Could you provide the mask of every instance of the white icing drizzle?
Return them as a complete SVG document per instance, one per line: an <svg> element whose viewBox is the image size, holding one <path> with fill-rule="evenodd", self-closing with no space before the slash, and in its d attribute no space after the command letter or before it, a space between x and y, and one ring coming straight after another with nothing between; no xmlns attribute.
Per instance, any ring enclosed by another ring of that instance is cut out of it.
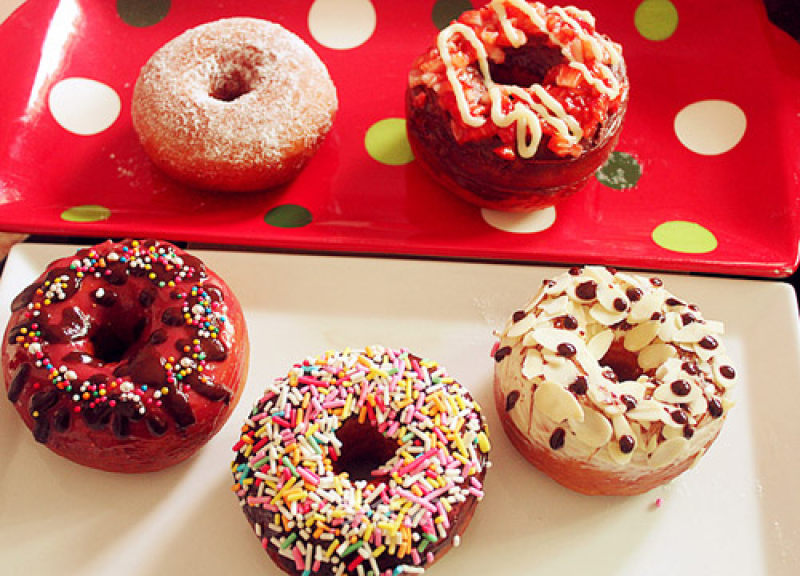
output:
<svg viewBox="0 0 800 576"><path fill-rule="evenodd" d="M515 123L517 151L522 158L529 158L535 155L542 137L541 123L546 122L570 145L576 145L583 138L583 131L577 119L566 112L560 102L550 95L541 84L536 83L527 88L495 84L491 76L486 48L473 29L461 22L454 22L440 32L437 38L437 48L445 66L447 79L454 93L462 123L475 128L485 125L486 117L473 115L447 43L458 34L474 48L483 82L488 91L491 104L489 117L497 127L507 127ZM614 67L622 58L617 45L601 37L586 33L577 18L594 26L594 18L587 12L570 7L566 8L554 7L549 10L561 19L563 23L575 32L576 38L566 45L549 30L542 14L546 9L539 3L530 4L524 0L492 0L490 5L496 14L501 27L514 49L527 43L527 35L521 30L514 27L506 12L506 4L519 9L537 29L548 37L551 43L561 48L561 52L571 67L578 71L595 90L613 100L620 94L620 84L606 60ZM584 51L588 45L599 73L599 77L583 63ZM516 101L510 112L504 114L502 107L504 96L513 96ZM530 94L537 96L538 102Z"/></svg>

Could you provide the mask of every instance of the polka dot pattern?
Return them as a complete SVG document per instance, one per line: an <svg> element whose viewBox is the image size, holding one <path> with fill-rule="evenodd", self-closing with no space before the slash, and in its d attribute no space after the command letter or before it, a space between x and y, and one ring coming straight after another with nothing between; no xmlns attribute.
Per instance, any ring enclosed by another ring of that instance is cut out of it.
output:
<svg viewBox="0 0 800 576"><path fill-rule="evenodd" d="M308 209L302 206L293 204L283 204L270 209L267 213L264 218L265 223L271 226L281 228L297 228L309 225L312 221L312 214Z"/></svg>
<svg viewBox="0 0 800 576"><path fill-rule="evenodd" d="M741 108L734 103L722 100L704 100L690 104L682 109L676 116L674 122L674 130L681 143L691 151L704 155L718 155L727 152L736 146L745 134L747 123L746 115Z"/></svg>
<svg viewBox="0 0 800 576"><path fill-rule="evenodd" d="M669 221L661 224L653 230L652 238L655 243L666 250L688 254L701 254L711 252L717 248L718 244L717 240L713 233L699 224L686 221Z"/></svg>
<svg viewBox="0 0 800 576"><path fill-rule="evenodd" d="M643 0L638 6L634 14L634 22L637 30L644 38L654 41L662 41L671 37L676 31L678 24L678 12L674 4L669 0Z"/></svg>
<svg viewBox="0 0 800 576"><path fill-rule="evenodd" d="M404 118L386 118L372 125L366 133L364 143L367 153L375 160L384 164L397 166L409 163L414 159L406 134L406 123Z"/></svg>
<svg viewBox="0 0 800 576"><path fill-rule="evenodd" d="M377 18L375 8L370 0L315 0L311 6L308 16L308 25L310 32L316 41L328 48L342 50L352 49L365 43L372 35L375 29Z"/></svg>
<svg viewBox="0 0 800 576"><path fill-rule="evenodd" d="M48 103L49 109L54 119L67 131L80 135L93 135L102 132L111 126L119 116L121 109L121 101L119 96L113 88L96 80L78 77L71 77L57 82L52 88L49 94Z"/></svg>
<svg viewBox="0 0 800 576"><path fill-rule="evenodd" d="M761 102L748 90L731 90L726 74L745 79L756 61L768 65L761 53L753 55L752 35L741 41L749 50L733 59L743 67L732 66L721 49L738 44L727 34L716 38L713 76L686 65L696 51L709 48L695 36L709 21L709 9L673 0L639 0L624 8L595 5L598 24L623 45L630 70L640 71L631 88L632 101L618 148L596 172L585 189L558 206L525 215L482 210L440 192L440 185L422 170L407 168L415 160L407 139L402 96L409 66L440 30L478 2L474 0L437 0L403 5L365 0L311 0L305 3L277 2L260 6L253 0L242 0L241 11L278 22L305 38L330 69L340 95L340 114L326 146L305 169L305 176L280 190L280 205L260 210L254 222L234 230L207 216L216 212L218 199L209 194L207 207L174 227L183 237L207 233L222 242L280 242L290 228L308 228L293 237L316 244L299 248L324 249L331 234L350 248L365 245L356 229L376 242L370 249L416 253L456 245L466 254L552 261L566 242L573 242L575 257L623 266L632 262L665 262L715 273L710 262L747 252L746 239L736 234L743 213L757 226L768 226L773 215L759 211L760 201L742 194L733 199L717 182L733 182L749 189L780 189L780 163L787 164L784 154L774 153L770 163L759 157L759 175L744 167L782 127L777 107L764 118ZM230 16L230 10L213 1L192 6L168 0L114 0L115 12L98 17L63 6L47 14L48 22L58 15L67 31L81 17L81 33L114 39L101 43L90 59L75 50L50 77L31 75L29 85L36 85L35 119L62 152L53 154L58 198L73 198L64 187L82 177L111 193L98 199L81 197L82 205L58 204L52 217L64 225L108 221L108 235L119 235L133 214L143 218L155 210L179 212L190 192L163 176L142 154L135 137L128 142L130 91L139 67L149 54L131 54L130 63L109 56L121 46L144 47L195 24L200 13L205 20ZM371 236L376 215L396 211L399 235ZM733 9L715 16L714 24L749 35L732 24L741 15ZM245 202L219 202L219 209L248 216ZM159 195L152 199L130 194L131 190L151 189ZM382 186L367 205L368 182ZM16 110L34 110L30 92ZM716 252L711 259L673 256ZM49 164L46 152L35 159L38 166ZM620 228L633 217L639 225ZM658 71L647 64L660 57ZM98 34L98 24L105 26L105 35Z"/></svg>
<svg viewBox="0 0 800 576"><path fill-rule="evenodd" d="M63 221L79 223L100 222L109 219L111 215L111 210L101 205L80 205L69 208L61 213L61 218Z"/></svg>
<svg viewBox="0 0 800 576"><path fill-rule="evenodd" d="M117 12L122 20L131 26L142 28L151 26L163 20L169 12L171 5L171 0L117 0L116 4Z"/></svg>
<svg viewBox="0 0 800 576"><path fill-rule="evenodd" d="M529 234L541 232L551 227L554 223L556 219L556 209L552 206L530 213L520 213L504 212L485 209L481 209L481 214L485 222L494 228L507 232L517 234Z"/></svg>
<svg viewBox="0 0 800 576"><path fill-rule="evenodd" d="M433 7L431 17L436 28L441 30L447 26L463 12L471 9L473 4L468 0L438 0Z"/></svg>
<svg viewBox="0 0 800 576"><path fill-rule="evenodd" d="M618 151L613 151L605 164L596 172L595 176L599 182L605 186L618 190L622 190L634 187L639 180L642 174L642 168L638 161L630 154Z"/></svg>

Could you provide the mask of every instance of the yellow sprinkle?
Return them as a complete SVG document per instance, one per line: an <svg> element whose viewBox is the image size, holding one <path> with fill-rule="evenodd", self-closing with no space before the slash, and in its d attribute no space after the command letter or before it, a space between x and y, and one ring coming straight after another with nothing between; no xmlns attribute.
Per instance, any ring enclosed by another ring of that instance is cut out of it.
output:
<svg viewBox="0 0 800 576"><path fill-rule="evenodd" d="M340 543L338 539L334 539L329 547L326 552L326 558L330 558L333 553L338 547Z"/></svg>
<svg viewBox="0 0 800 576"><path fill-rule="evenodd" d="M385 551L386 547L383 545L381 545L373 551L373 555L376 559L378 557Z"/></svg>
<svg viewBox="0 0 800 576"><path fill-rule="evenodd" d="M368 525L367 523L367 528L365 529L362 537L364 541L369 541L373 532L374 528L374 525L371 521Z"/></svg>
<svg viewBox="0 0 800 576"><path fill-rule="evenodd" d="M486 453L490 452L491 445L487 435L485 432L481 431L478 435L477 440L478 438L478 446L481 452Z"/></svg>

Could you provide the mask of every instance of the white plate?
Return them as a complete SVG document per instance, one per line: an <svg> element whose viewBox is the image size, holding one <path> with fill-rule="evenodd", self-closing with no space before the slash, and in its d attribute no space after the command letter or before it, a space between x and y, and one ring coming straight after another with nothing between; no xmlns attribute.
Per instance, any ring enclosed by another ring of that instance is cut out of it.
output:
<svg viewBox="0 0 800 576"><path fill-rule="evenodd" d="M668 289L701 306L706 316L726 322L726 342L742 376L736 405L717 443L699 465L669 485L635 498L585 497L558 486L525 462L505 439L491 400L493 330L528 299L544 278L561 270L526 266L197 251L198 255L230 283L245 308L253 345L249 383L239 407L223 430L191 460L166 471L145 475L117 475L83 468L60 458L35 443L8 401L0 401L0 574L280 574L261 549L231 494L229 464L241 421L267 381L284 373L292 362L327 349L376 343L407 348L443 363L483 404L493 435L492 467L487 477L485 500L479 507L461 545L430 570L430 574L621 575L746 575L795 576L800 573L800 424L797 414L800 344L797 309L792 288L782 283L664 275ZM7 322L9 301L54 258L74 252L74 246L20 245L11 252L0 288L0 327Z"/></svg>

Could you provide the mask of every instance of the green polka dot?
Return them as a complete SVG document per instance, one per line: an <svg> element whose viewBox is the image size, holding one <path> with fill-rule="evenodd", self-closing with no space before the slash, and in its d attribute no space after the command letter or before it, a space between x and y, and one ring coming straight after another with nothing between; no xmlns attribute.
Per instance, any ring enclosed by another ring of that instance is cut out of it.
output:
<svg viewBox="0 0 800 576"><path fill-rule="evenodd" d="M441 30L447 26L462 13L473 8L472 3L468 0L439 0L434 4L431 15L434 25Z"/></svg>
<svg viewBox="0 0 800 576"><path fill-rule="evenodd" d="M107 220L111 215L110 209L100 205L81 205L69 208L61 213L61 219L70 222L97 222Z"/></svg>
<svg viewBox="0 0 800 576"><path fill-rule="evenodd" d="M661 41L666 39L673 35L678 25L678 13L676 8L670 0L643 0L636 9L634 16L634 21L637 31L645 38L654 41Z"/></svg>
<svg viewBox="0 0 800 576"><path fill-rule="evenodd" d="M595 176L600 183L608 187L619 190L631 188L636 185L642 174L642 167L632 155L622 152L616 151L611 153L608 159L604 165L596 171Z"/></svg>
<svg viewBox="0 0 800 576"><path fill-rule="evenodd" d="M169 12L171 5L171 0L117 0L116 6L117 12L124 22L135 27L146 27L151 26L161 21Z"/></svg>
<svg viewBox="0 0 800 576"><path fill-rule="evenodd" d="M367 152L375 160L386 165L403 165L412 162L414 158L407 138L405 118L388 118L379 121L372 125L367 131L364 142Z"/></svg>
<svg viewBox="0 0 800 576"><path fill-rule="evenodd" d="M284 204L270 209L264 217L264 221L269 225L282 228L297 228L306 226L312 222L312 215L310 211L302 206L291 204Z"/></svg>
<svg viewBox="0 0 800 576"><path fill-rule="evenodd" d="M652 237L655 243L665 249L675 252L697 254L711 252L717 248L718 242L712 232L697 223L685 221L668 221L659 225L653 230Z"/></svg>

